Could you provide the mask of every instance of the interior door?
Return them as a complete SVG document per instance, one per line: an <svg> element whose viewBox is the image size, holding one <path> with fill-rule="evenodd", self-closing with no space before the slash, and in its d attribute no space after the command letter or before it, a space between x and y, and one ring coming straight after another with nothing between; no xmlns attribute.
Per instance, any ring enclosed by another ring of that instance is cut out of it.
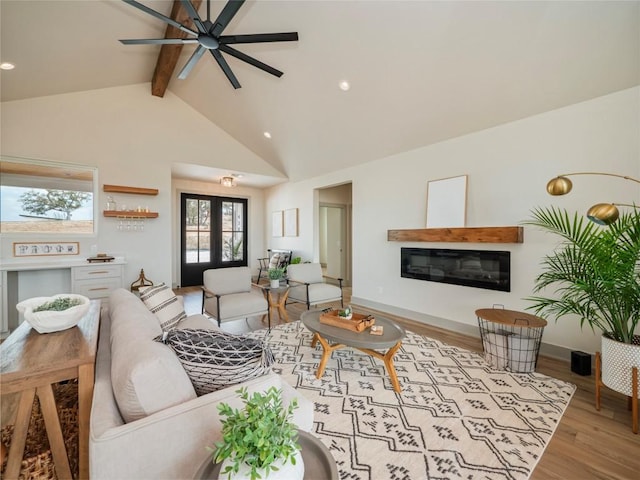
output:
<svg viewBox="0 0 640 480"><path fill-rule="evenodd" d="M346 254L345 250L346 244L345 211L344 207L338 206L321 206L321 219L325 219L321 224L321 229L324 228L323 236L326 240L325 246L326 250L326 255L325 259L326 267L326 275L335 278L345 278L346 272Z"/></svg>

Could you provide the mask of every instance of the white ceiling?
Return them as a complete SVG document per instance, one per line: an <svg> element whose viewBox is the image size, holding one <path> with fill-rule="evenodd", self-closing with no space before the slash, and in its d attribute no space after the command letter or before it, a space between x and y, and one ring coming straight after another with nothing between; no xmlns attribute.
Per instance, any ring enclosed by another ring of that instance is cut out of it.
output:
<svg viewBox="0 0 640 480"><path fill-rule="evenodd" d="M299 31L300 42L240 45L238 49L286 73L280 80L234 58L226 57L243 88L234 90L210 55L203 56L186 80L172 79L168 89L292 180L304 179L487 128L640 84L640 1L537 1L533 2L479 1L246 1L224 34ZM1 84L2 101L147 82L151 80L159 46L124 46L116 40L128 38L156 38L164 36L165 23L119 1L25 1L1 0L1 60L17 63L15 71L2 71ZM172 1L139 0L147 6L170 16ZM173 174L197 179L203 172L181 164ZM176 74L195 47L185 46ZM342 79L350 80L352 89L344 93L337 86ZM214 1L211 7L214 18L226 2ZM273 134L271 141L262 136L265 129ZM205 0L200 11L205 16Z"/></svg>

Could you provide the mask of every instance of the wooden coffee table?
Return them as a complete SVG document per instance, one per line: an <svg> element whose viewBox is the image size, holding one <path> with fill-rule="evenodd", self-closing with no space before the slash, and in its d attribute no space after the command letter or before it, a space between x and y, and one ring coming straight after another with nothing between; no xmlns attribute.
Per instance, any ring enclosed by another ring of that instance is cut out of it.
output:
<svg viewBox="0 0 640 480"><path fill-rule="evenodd" d="M321 310L304 312L300 319L307 329L314 333L312 344L314 348L319 341L323 348L323 355L316 373L316 378L321 378L329 358L334 350L345 347L352 347L377 358L383 360L395 391L399 393L401 389L394 366L393 357L400 347L402 340L406 334L403 328L391 320L379 316L375 316L375 325L384 327L383 335L371 335L368 328L361 332L357 332L325 324L320 323ZM386 351L381 354L378 350Z"/></svg>

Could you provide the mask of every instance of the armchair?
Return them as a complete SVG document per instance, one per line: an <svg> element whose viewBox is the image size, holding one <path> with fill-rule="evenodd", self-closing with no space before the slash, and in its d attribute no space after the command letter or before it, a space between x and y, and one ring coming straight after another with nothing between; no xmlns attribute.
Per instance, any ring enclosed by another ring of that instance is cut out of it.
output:
<svg viewBox="0 0 640 480"><path fill-rule="evenodd" d="M325 283L322 273L322 269L320 263L307 263L301 264L288 265L288 282L290 286L288 300L292 300L305 303L308 309L313 305L340 300L341 306L343 306L343 298L342 283L343 279L338 278L339 286Z"/></svg>
<svg viewBox="0 0 640 480"><path fill-rule="evenodd" d="M261 315L267 315L269 329L271 325L269 304L262 292L252 288L251 277L251 271L249 267L232 267L230 268L211 269L203 271L203 281L202 314L208 314L217 320L219 326L224 322Z"/></svg>
<svg viewBox="0 0 640 480"><path fill-rule="evenodd" d="M271 268L287 268L291 261L293 251L287 250L267 249L268 257L258 259L259 263L259 271L256 283L260 284L261 275L266 273Z"/></svg>

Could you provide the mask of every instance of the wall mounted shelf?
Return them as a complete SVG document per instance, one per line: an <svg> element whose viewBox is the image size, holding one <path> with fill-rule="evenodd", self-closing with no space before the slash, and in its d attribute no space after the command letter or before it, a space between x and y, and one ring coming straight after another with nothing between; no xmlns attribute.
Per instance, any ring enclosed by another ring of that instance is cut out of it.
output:
<svg viewBox="0 0 640 480"><path fill-rule="evenodd" d="M480 243L523 243L524 231L523 227L515 226L507 226L503 227L472 227L450 228L409 229L393 230L388 230L388 241L411 242L457 242Z"/></svg>
<svg viewBox="0 0 640 480"><path fill-rule="evenodd" d="M135 187L123 186L111 185L103 184L103 192L116 193L134 194L145 195L158 195L158 189L146 188Z"/></svg>
<svg viewBox="0 0 640 480"><path fill-rule="evenodd" d="M105 217L126 218L130 219L139 218L157 218L159 214L156 212L144 212L132 210L131 211L115 210L104 210L103 213Z"/></svg>

